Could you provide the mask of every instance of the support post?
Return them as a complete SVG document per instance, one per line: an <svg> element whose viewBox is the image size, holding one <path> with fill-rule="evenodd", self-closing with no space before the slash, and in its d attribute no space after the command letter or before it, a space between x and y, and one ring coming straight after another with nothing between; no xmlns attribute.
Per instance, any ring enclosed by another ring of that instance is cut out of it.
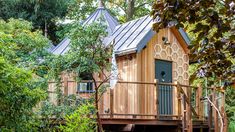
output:
<svg viewBox="0 0 235 132"><path fill-rule="evenodd" d="M188 132L192 132L193 131L192 122L192 117L191 102L191 98L192 90L190 87L187 91L188 99L189 100L187 106L187 116L188 128Z"/></svg>
<svg viewBox="0 0 235 132"><path fill-rule="evenodd" d="M208 101L208 120L209 132L212 132L213 131L212 120L212 107L210 103ZM212 100L212 95L209 96L210 100Z"/></svg>
<svg viewBox="0 0 235 132"><path fill-rule="evenodd" d="M218 122L219 118L218 120L218 114L216 110L213 110L213 115L214 121L213 119L214 123L214 132L219 132L219 126ZM212 101L214 105L218 108L218 104L216 100L216 88L213 87Z"/></svg>
<svg viewBox="0 0 235 132"><path fill-rule="evenodd" d="M156 79L154 80L156 87L156 116L157 114L156 118L159 119L159 103L158 94L159 88L158 83L158 79Z"/></svg>
<svg viewBox="0 0 235 132"><path fill-rule="evenodd" d="M183 96L183 111L182 124L182 131L184 132L188 130L187 128L187 124L186 126L187 123L185 122L187 122L187 118L186 114L187 116L186 103L186 98L184 94Z"/></svg>
<svg viewBox="0 0 235 132"><path fill-rule="evenodd" d="M181 108L182 110L181 106L182 108L181 103L182 99L181 94L181 90L179 85L178 82L175 82L177 91L178 107L178 119L180 120L182 115L182 111Z"/></svg>
<svg viewBox="0 0 235 132"><path fill-rule="evenodd" d="M201 102L202 94L202 88L200 84L199 84L197 89L196 92L196 103L197 109L196 109L198 114L199 120L203 120L203 102Z"/></svg>
<svg viewBox="0 0 235 132"><path fill-rule="evenodd" d="M227 132L228 131L227 127L228 129L228 122L226 113L224 105L225 105L225 95L224 90L222 93L221 91L222 99L222 104L221 111L223 119L223 124L224 122L223 128L223 132Z"/></svg>
<svg viewBox="0 0 235 132"><path fill-rule="evenodd" d="M113 114L114 110L113 105L114 102L113 97L113 89L110 89L110 118L113 118Z"/></svg>

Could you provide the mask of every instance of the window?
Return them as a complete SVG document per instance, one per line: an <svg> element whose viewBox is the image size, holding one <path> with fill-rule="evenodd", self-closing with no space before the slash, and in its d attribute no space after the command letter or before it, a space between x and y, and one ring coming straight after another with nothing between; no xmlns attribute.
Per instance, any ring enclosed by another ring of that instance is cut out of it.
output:
<svg viewBox="0 0 235 132"><path fill-rule="evenodd" d="M79 74L81 75L79 76L81 80L84 80L88 82L78 82L78 89L77 87L78 92L89 93L94 92L93 87L93 82L91 82L92 78L92 74L90 73L81 73L83 74Z"/></svg>

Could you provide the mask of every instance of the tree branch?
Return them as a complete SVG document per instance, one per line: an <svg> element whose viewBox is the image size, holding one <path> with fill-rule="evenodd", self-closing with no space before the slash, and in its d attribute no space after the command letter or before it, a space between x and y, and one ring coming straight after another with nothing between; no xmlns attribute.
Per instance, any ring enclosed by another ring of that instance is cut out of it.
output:
<svg viewBox="0 0 235 132"><path fill-rule="evenodd" d="M135 9L137 9L147 4L148 4L150 3L147 2L143 3L135 7Z"/></svg>

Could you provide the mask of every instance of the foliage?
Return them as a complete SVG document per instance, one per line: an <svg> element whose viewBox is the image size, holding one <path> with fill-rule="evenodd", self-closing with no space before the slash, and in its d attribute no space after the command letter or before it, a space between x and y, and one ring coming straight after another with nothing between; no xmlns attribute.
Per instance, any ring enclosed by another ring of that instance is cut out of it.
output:
<svg viewBox="0 0 235 132"><path fill-rule="evenodd" d="M235 100L234 102L235 98L235 92L233 88L231 87L229 87L227 88L225 94L226 92L226 101L225 99L226 103L226 108L228 118L229 116L230 121L235 121L235 113L234 115L235 111Z"/></svg>
<svg viewBox="0 0 235 132"><path fill-rule="evenodd" d="M49 41L43 36L42 36L40 31L36 30L37 31L32 31L33 28L31 23L23 20L11 19L7 21L0 20L0 48L1 46L0 52L1 50L0 55L3 56L12 63L17 65L21 67L26 67L31 69L36 70L39 68L41 68L37 66L41 63L41 59L44 59L44 56L48 54L46 48L48 47Z"/></svg>
<svg viewBox="0 0 235 132"><path fill-rule="evenodd" d="M173 0L164 0L153 4L152 11L153 18L161 21L154 23L153 27L156 32L163 28L173 26L185 28L192 26L190 30L194 35L195 37L192 41L190 59L193 62L198 62L198 69L203 71L206 77L212 76L213 73L217 78L222 80L231 78L235 75L232 71L232 67L234 64L233 60L235 55L235 46L234 42L235 38L233 32L235 27L234 24L234 17L235 7L232 3L232 0L220 1L222 0L215 0L201 1L197 0L195 1ZM193 76L196 77L196 72Z"/></svg>
<svg viewBox="0 0 235 132"><path fill-rule="evenodd" d="M113 11L117 13L114 15L117 15L120 21L121 22L125 22L142 17L142 16L147 15L150 13L151 6L153 1L151 0L104 0L105 5L110 9L115 10ZM122 12L124 13L119 13Z"/></svg>
<svg viewBox="0 0 235 132"><path fill-rule="evenodd" d="M50 131L58 129L58 124L63 121L66 115L69 115L73 113L77 108L79 106L83 103L83 99L78 99L73 95L69 95L71 96L66 97L61 105L56 105L49 101L45 101L41 102L39 109L37 109L36 114L40 116L42 120L40 122L40 129L44 131Z"/></svg>
<svg viewBox="0 0 235 132"><path fill-rule="evenodd" d="M229 123L228 131L231 132L235 132L235 122L233 121Z"/></svg>
<svg viewBox="0 0 235 132"><path fill-rule="evenodd" d="M88 132L94 132L96 129L95 112L96 111L94 105L92 105L88 103L89 104L84 104L78 107L76 111L72 114L68 116L67 115L65 119L66 121L66 125L64 126L61 125L60 128L62 131L67 132L81 131ZM92 117L94 118L91 118Z"/></svg>
<svg viewBox="0 0 235 132"><path fill-rule="evenodd" d="M1 8L0 9L0 18L7 20L11 18L16 18L14 19L21 18L30 21L33 23L34 29L39 29L43 30L47 29L50 37L54 42L56 40L55 31L57 31L57 27L55 19L64 17L67 11L68 5L72 0L21 0L1 0L0 3Z"/></svg>
<svg viewBox="0 0 235 132"><path fill-rule="evenodd" d="M45 93L38 87L36 87L32 84L34 84L31 73L21 68L18 68L10 63L11 62L7 61L2 57L0 57L0 105L0 112L1 110L0 117L0 128L4 130L21 131L29 129L33 114L32 109L41 99L45 97Z"/></svg>
<svg viewBox="0 0 235 132"><path fill-rule="evenodd" d="M103 29L104 27L97 24L95 24L88 26L84 28L78 23L77 23L73 26L74 28L70 31L69 35L71 40L71 45L69 51L63 55L58 55L60 56L55 55L51 61L52 61L49 66L51 69L51 76L54 77L61 74L61 72L66 71L77 73L80 74L85 72L86 73L98 73L102 71L104 69L110 69L109 59L111 56L111 52L109 48L102 44L102 39L105 35L106 34Z"/></svg>
<svg viewBox="0 0 235 132"><path fill-rule="evenodd" d="M11 19L7 21L0 20L0 96L0 112L0 130L13 131L36 131L39 121L38 117L33 110L40 101L45 98L46 94L43 89L47 88L45 81L46 79L41 78L37 75L42 63L42 60L45 55L47 55L46 49L49 41L43 36L39 30L32 31L33 28L31 23L23 20Z"/></svg>
<svg viewBox="0 0 235 132"><path fill-rule="evenodd" d="M50 77L55 80L57 85L56 90L58 103L60 106L63 101L63 98L61 90L61 73L67 72L73 74L76 80L80 80L82 75L88 75L95 83L95 92L94 96L93 103L97 104L95 109L98 109L98 101L99 95L99 91L104 91L102 85L96 83L96 75L101 74L106 82L108 77L106 76L104 71L108 71L110 68L110 64L109 60L111 57L111 51L110 47L103 45L102 40L105 37L106 33L104 30L104 26L97 24L92 24L85 27L81 26L79 22L76 23L74 23L73 27L69 33L69 35L71 40L71 44L69 50L65 54L61 55L54 55L51 59L51 63L49 63L50 70ZM97 114L97 119L99 118Z"/></svg>

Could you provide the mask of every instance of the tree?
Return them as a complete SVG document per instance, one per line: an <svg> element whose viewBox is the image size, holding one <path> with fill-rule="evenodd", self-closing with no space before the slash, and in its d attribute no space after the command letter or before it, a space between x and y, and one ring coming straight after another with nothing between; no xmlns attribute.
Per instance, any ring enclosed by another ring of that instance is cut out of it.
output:
<svg viewBox="0 0 235 132"><path fill-rule="evenodd" d="M60 56L55 55L49 67L51 67L51 75L56 81L58 85L57 90L57 94L60 95L57 99L61 101L61 93L60 86L61 80L60 76L62 72L66 72L73 73L75 76L76 80L81 80L82 75L89 76L94 84L94 90L95 90L93 102L96 111L97 131L102 131L101 122L99 116L98 107L99 100L105 88L104 82L105 83L111 78L108 72L110 68L110 64L109 60L111 57L111 51L110 47L103 46L102 40L106 34L103 27L98 24L94 24L84 27L78 22L74 24L72 29L69 34L71 41L70 49L63 55L58 55ZM98 74L101 81L97 80Z"/></svg>
<svg viewBox="0 0 235 132"><path fill-rule="evenodd" d="M4 58L0 56L0 105L0 112L1 110L0 117L0 130L17 131L24 131L32 129L34 124L33 119L34 114L32 108L36 106L42 98L44 98L45 93L38 87L34 85L33 86L35 80L32 77L31 73L21 68L18 68L10 63Z"/></svg>
<svg viewBox="0 0 235 132"><path fill-rule="evenodd" d="M56 19L61 18L63 18L67 12L67 8L69 4L72 0L65 1L65 0L15 0L7 0L3 1L0 1L0 7L1 5L0 12L0 18L4 19L5 20L12 18L21 18L32 22L33 24L34 29L40 29L44 31L44 35L47 36L47 34L49 34L49 38L54 41L56 41L57 37L56 39L55 33L57 30Z"/></svg>
<svg viewBox="0 0 235 132"><path fill-rule="evenodd" d="M234 32L235 28L234 19L235 8L233 0L225 0L227 1L217 0L200 1L198 0L194 1L174 0L164 0L153 3L151 14L156 21L153 26L154 30L158 32L160 29L168 27L175 26L178 28L187 28L196 36L192 39L190 47L190 61L198 63L198 70L203 72L207 78L211 76L216 77L217 80L228 80L235 77L235 75L232 71L232 67L234 66L235 46L235 37ZM196 77L197 72L196 71L192 78Z"/></svg>
<svg viewBox="0 0 235 132"><path fill-rule="evenodd" d="M102 40L106 35L106 34L103 27L97 24L93 24L95 25L87 26L85 29L81 26L79 26L71 32L71 39L72 43L70 53L70 57L72 57L73 62L72 60L71 66L75 68L78 73L78 74L87 73L91 73L91 77L94 83L95 87L95 98L94 96L95 103L95 107L97 111L96 113L98 126L97 129L100 132L102 131L102 128L100 119L99 114L99 109L98 105L99 101L99 92L102 87L103 83L107 82L110 79L110 75L106 75L105 71L108 71L110 68L110 64L109 60L111 57L111 53L110 48L105 46L102 42ZM101 74L102 82L97 82L97 74Z"/></svg>
<svg viewBox="0 0 235 132"><path fill-rule="evenodd" d="M37 68L39 68L40 60L46 52L46 48L48 44L48 40L42 35L40 31L32 31L32 23L22 20L11 19L7 21L0 20L0 96L0 112L0 130L17 131L28 131L34 128L38 125L36 121L37 117L33 111L33 108L44 98L46 94L42 87L41 78L36 75Z"/></svg>
<svg viewBox="0 0 235 132"><path fill-rule="evenodd" d="M41 31L38 30L32 31L33 29L32 23L25 21L26 20L9 19L8 21L0 20L0 31L1 35L0 37L1 41L0 42L4 44L5 45L4 49L0 49L1 52L0 55L4 56L4 57L12 63L20 67L27 68L33 70L35 74L41 76L45 75L43 68L44 68L42 60L48 55L47 49L49 45L49 40L43 36ZM5 48L10 50L4 50Z"/></svg>
<svg viewBox="0 0 235 132"><path fill-rule="evenodd" d="M118 13L116 15L120 16L120 18L122 22L126 22L134 19L139 18L150 13L151 6L153 2L152 0L107 0L107 4L105 3L108 7L112 7L108 9L116 8L116 9ZM120 12L124 12L124 15L121 15Z"/></svg>

